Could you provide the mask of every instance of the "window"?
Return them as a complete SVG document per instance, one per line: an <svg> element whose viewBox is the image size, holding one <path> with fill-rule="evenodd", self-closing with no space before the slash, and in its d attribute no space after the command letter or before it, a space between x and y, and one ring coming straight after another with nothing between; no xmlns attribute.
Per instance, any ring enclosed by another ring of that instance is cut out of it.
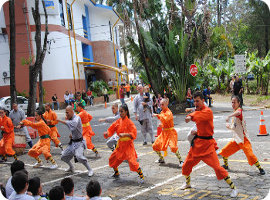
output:
<svg viewBox="0 0 270 200"><path fill-rule="evenodd" d="M59 5L60 13L61 25L65 27L65 20L64 16L63 1L61 0L59 0Z"/></svg>
<svg viewBox="0 0 270 200"><path fill-rule="evenodd" d="M72 30L72 20L71 15L70 4L67 4L68 13L69 23L69 29Z"/></svg>

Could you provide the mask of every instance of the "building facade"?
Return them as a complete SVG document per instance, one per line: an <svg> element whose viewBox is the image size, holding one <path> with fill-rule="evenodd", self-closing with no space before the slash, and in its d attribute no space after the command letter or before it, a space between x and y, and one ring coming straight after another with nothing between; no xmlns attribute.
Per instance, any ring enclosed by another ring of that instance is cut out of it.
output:
<svg viewBox="0 0 270 200"><path fill-rule="evenodd" d="M117 68L120 66L120 43L118 26L122 24L118 13L111 7L97 4L92 0L45 0L45 4L48 15L48 30L49 30L47 51L43 65L43 86L45 90L45 99L48 103L53 95L56 93L60 101L63 101L63 95L66 90L74 92L89 88L89 83L101 79L107 81L110 79L116 80L116 72L95 66L94 64L85 66L76 64L82 62L92 62L99 63ZM15 0L15 7L16 39L16 83L17 91L28 93L29 85L29 65L30 58L34 58L36 53L35 36L35 22L32 14L32 10L35 6L35 0ZM9 95L9 12L8 3L5 3L0 13L0 78L0 97ZM45 15L42 4L40 0L40 7L42 38L43 43L45 27Z"/></svg>

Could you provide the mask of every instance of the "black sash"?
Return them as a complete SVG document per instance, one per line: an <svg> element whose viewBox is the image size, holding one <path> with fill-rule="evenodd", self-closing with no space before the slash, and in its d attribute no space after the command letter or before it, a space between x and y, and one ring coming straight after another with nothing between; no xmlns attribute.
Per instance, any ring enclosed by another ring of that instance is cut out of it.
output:
<svg viewBox="0 0 270 200"><path fill-rule="evenodd" d="M191 142L191 145L193 148L194 144L194 140L197 138L208 140L213 139L213 136L201 136L195 135Z"/></svg>
<svg viewBox="0 0 270 200"><path fill-rule="evenodd" d="M72 143L73 142L79 142L83 141L83 137L82 137L78 139L70 139L69 144L70 146Z"/></svg>
<svg viewBox="0 0 270 200"><path fill-rule="evenodd" d="M48 125L50 128L55 127L55 125Z"/></svg>

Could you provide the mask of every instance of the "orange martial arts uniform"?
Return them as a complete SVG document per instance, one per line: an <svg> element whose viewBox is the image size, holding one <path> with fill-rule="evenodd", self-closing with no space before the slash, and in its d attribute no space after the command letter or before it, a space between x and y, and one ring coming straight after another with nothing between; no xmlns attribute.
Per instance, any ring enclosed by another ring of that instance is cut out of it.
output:
<svg viewBox="0 0 270 200"><path fill-rule="evenodd" d="M46 120L50 120L50 123L48 123L48 127L49 126L51 130L50 135L51 140L52 140L57 148L60 143L60 140L57 138L60 137L60 134L59 134L56 126L54 125L58 124L57 117L56 113L54 111L50 110L49 113L47 110L43 115L44 119Z"/></svg>
<svg viewBox="0 0 270 200"><path fill-rule="evenodd" d="M191 116L191 120L195 122L197 127L197 132L198 138L195 139L194 138L194 143L191 147L182 167L182 175L189 176L192 171L192 168L198 164L201 160L214 169L218 180L223 179L228 176L228 172L222 167L220 165L218 157L215 151L216 143L215 138L209 139L204 139L198 137L209 137L213 136L214 132L213 119L213 113L211 109L204 105L202 110L194 112L188 115Z"/></svg>
<svg viewBox="0 0 270 200"><path fill-rule="evenodd" d="M245 130L243 130L240 137L235 134L234 135L234 139L228 143L225 147L224 146L219 154L222 156L227 158L235 153L241 149L243 150L248 160L249 165L253 165L258 161L257 157L253 153L251 144L246 135ZM243 124L243 120L242 109L239 109L240 112L241 110L241 115L240 115L235 118L238 118L241 122L241 124Z"/></svg>
<svg viewBox="0 0 270 200"><path fill-rule="evenodd" d="M38 121L37 123L33 123L33 122L26 120L24 120L22 121L25 126L29 126L33 128L38 130L39 137L39 141L29 150L28 155L36 159L39 155L43 154L46 160L47 160L51 157L50 150L50 134L51 130L50 129L43 120Z"/></svg>
<svg viewBox="0 0 270 200"><path fill-rule="evenodd" d="M168 108L164 109L163 109L161 113L157 115L157 118L161 121L162 127L162 131L152 146L154 151L165 151L166 153L168 145L170 147L172 152L175 153L177 152L178 148L177 144L178 138L178 136L176 131L174 128L173 115L170 109Z"/></svg>
<svg viewBox="0 0 270 200"><path fill-rule="evenodd" d="M4 126L4 130L2 130L3 134L2 133L3 137L0 142L0 155L4 155L3 156L7 155L11 155L11 156L15 155L15 151L12 148L12 146L14 142L14 127L12 121L9 117L5 116L2 118L0 118L0 127L3 126Z"/></svg>
<svg viewBox="0 0 270 200"><path fill-rule="evenodd" d="M83 134L82 132L83 137L86 141L87 148L89 149L93 149L94 147L93 143L92 142L91 137L95 135L95 134L92 129L90 123L90 122L93 118L86 110L82 110L78 115L81 119L83 130Z"/></svg>
<svg viewBox="0 0 270 200"><path fill-rule="evenodd" d="M137 131L136 127L132 121L126 116L124 119L121 118L114 122L109 128L107 132L108 132L108 137L110 137L116 132L118 136L122 133L126 133L130 134L132 138L128 137L120 137L117 144L116 148L111 155L109 159L109 166L115 169L125 160L127 160L129 164L130 170L136 172L139 168L139 164L136 159L137 157L133 141L135 140L137 135Z"/></svg>

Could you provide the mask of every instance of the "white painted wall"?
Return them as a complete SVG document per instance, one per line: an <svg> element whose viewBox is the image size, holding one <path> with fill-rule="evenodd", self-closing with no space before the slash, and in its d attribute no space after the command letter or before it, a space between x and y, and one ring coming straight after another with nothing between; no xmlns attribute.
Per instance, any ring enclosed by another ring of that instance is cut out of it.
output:
<svg viewBox="0 0 270 200"><path fill-rule="evenodd" d="M4 71L9 72L9 56L10 52L9 49L8 36L6 35L0 35L0 68L0 86L5 86L10 84L10 79L5 79L4 81L3 73Z"/></svg>
<svg viewBox="0 0 270 200"><path fill-rule="evenodd" d="M4 15L4 11L3 8L0 8L0 34L2 33L2 29L1 28L6 28L5 19Z"/></svg>

